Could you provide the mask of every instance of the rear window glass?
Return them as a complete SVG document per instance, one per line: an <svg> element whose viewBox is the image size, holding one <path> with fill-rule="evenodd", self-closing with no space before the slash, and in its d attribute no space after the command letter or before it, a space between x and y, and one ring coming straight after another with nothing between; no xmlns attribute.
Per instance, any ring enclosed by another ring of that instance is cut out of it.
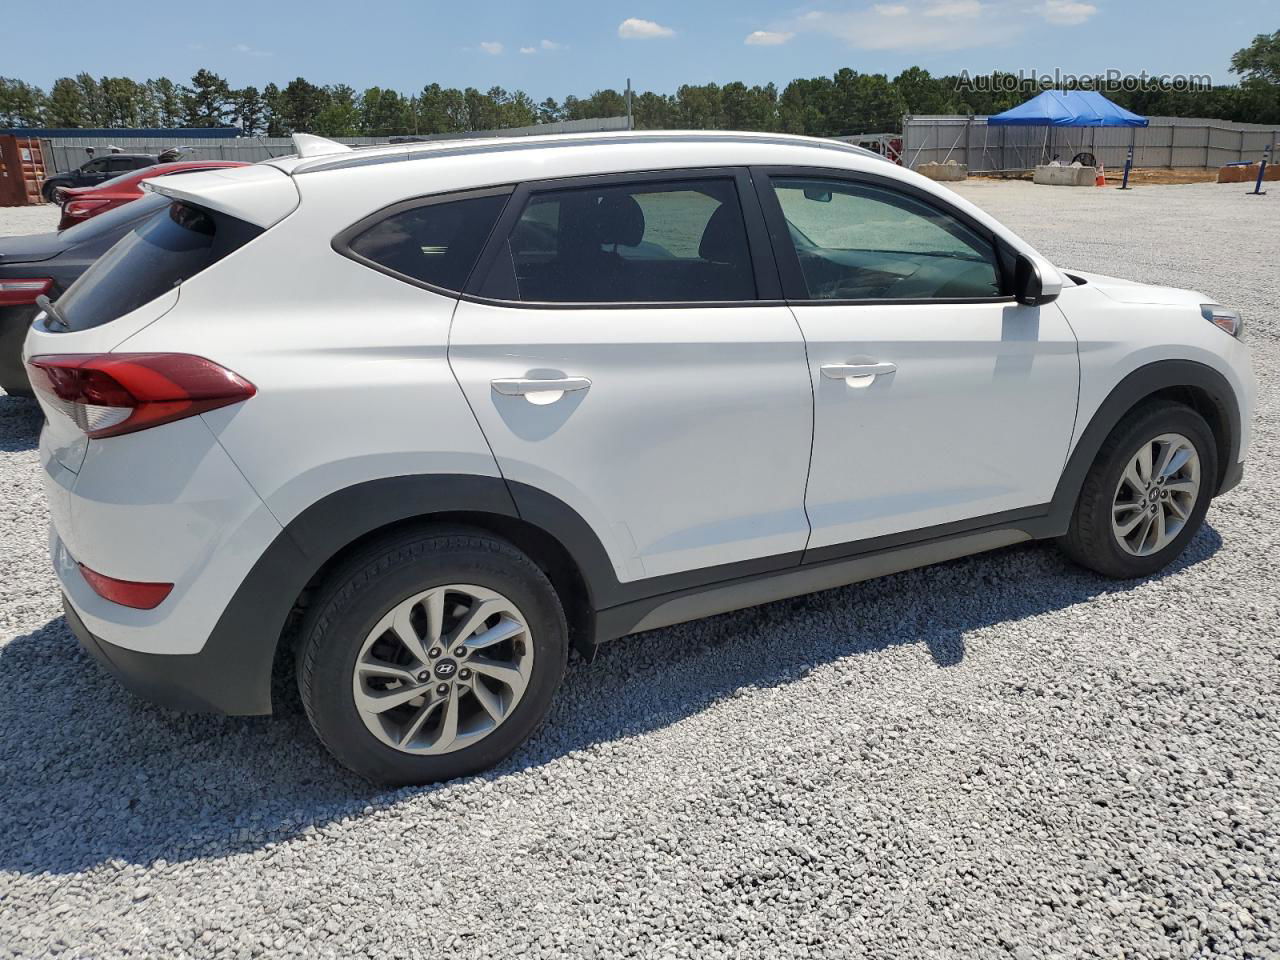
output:
<svg viewBox="0 0 1280 960"><path fill-rule="evenodd" d="M83 330L101 325L124 315L158 297L212 265L262 232L261 227L175 201L166 210L140 222L113 246L57 299L57 310L69 330Z"/></svg>
<svg viewBox="0 0 1280 960"><path fill-rule="evenodd" d="M349 240L346 248L358 258L405 278L453 291L462 289L508 197L504 194L430 203L391 213Z"/></svg>

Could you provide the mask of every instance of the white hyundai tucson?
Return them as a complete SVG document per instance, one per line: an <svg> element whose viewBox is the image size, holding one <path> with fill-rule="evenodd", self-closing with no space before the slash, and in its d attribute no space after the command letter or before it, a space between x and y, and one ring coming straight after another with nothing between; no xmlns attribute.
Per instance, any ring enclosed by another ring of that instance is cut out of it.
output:
<svg viewBox="0 0 1280 960"><path fill-rule="evenodd" d="M296 157L150 182L172 205L137 227L36 319L23 353L47 420L39 445L52 516L51 547L70 625L87 651L137 693L175 708L269 714L273 675L290 664L316 733L341 762L378 782L421 783L481 771L509 755L546 715L572 643L586 655L608 639L1025 541L1053 537L1072 559L1110 578L1147 577L1174 560L1200 528L1212 498L1241 480L1255 387L1238 314L1196 293L1059 270L983 211L923 177L842 143L765 134L639 133L402 145L356 149L300 135Z"/></svg>

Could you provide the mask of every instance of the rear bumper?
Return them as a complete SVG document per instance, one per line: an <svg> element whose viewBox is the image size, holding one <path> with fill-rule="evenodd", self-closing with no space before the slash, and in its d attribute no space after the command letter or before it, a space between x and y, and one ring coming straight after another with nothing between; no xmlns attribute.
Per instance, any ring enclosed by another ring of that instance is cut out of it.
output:
<svg viewBox="0 0 1280 960"><path fill-rule="evenodd" d="M64 593L63 606L68 625L86 652L135 695L170 709L193 712L209 712L233 715L260 715L272 713L269 686L261 681L260 664L254 664L249 670L236 650L228 650L224 645L208 644L200 653L181 655L142 653L113 645L93 635Z"/></svg>

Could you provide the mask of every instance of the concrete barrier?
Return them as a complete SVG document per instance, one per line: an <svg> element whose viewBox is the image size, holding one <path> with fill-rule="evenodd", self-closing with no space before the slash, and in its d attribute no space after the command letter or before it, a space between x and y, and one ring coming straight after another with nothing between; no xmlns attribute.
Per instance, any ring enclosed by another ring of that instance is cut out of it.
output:
<svg viewBox="0 0 1280 960"><path fill-rule="evenodd" d="M935 181L948 182L955 182L967 179L967 165L952 161L947 163L927 163L919 165L915 168L917 172Z"/></svg>
<svg viewBox="0 0 1280 960"><path fill-rule="evenodd" d="M1038 184L1068 186L1096 186L1097 168L1092 166L1068 166L1038 165L1035 170L1033 180Z"/></svg>

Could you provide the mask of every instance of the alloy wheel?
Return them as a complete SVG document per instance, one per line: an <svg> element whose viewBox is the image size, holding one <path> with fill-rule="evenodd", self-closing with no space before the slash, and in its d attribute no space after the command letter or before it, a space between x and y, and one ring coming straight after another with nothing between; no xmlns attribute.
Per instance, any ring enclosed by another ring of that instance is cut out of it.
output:
<svg viewBox="0 0 1280 960"><path fill-rule="evenodd" d="M1182 532L1199 498L1201 482L1200 458L1193 444L1182 434L1167 433L1158 436L1141 446L1130 459L1117 486L1113 500L1112 517L1113 533L1122 549L1134 556L1145 557L1163 550Z"/></svg>
<svg viewBox="0 0 1280 960"><path fill-rule="evenodd" d="M449 753L466 748L489 735L510 716L524 695L533 667L534 648L525 617L511 601L497 592L479 586L457 584L433 588L406 598L385 614L367 637L357 657L352 677L355 705L366 727L386 745L409 754L430 755Z"/></svg>

